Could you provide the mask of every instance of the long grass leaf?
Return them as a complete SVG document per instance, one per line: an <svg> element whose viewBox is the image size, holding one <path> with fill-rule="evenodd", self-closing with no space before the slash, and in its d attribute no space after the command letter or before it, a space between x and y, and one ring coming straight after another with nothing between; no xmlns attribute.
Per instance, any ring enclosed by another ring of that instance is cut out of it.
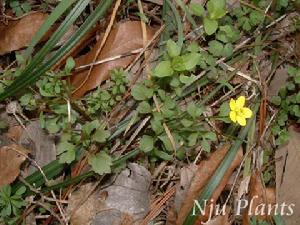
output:
<svg viewBox="0 0 300 225"><path fill-rule="evenodd" d="M52 50L55 45L62 37L80 15L89 3L89 0L80 0L74 7L68 15L63 22L58 28L47 42L42 48L33 58L29 64L20 75L20 77L15 80L11 87L21 85L26 76L32 76L34 70L35 71L36 71L45 58L48 53Z"/></svg>
<svg viewBox="0 0 300 225"><path fill-rule="evenodd" d="M36 68L29 67L31 69L26 68L26 73L23 74L18 78L8 87L5 90L0 96L0 101L4 100L4 99L13 95L20 90L24 89L29 85L34 83L38 78L50 69L59 60L75 46L76 44L86 33L105 13L112 4L113 0L106 0L101 2L77 31L49 60L40 65L35 64L34 67ZM43 60L45 55L46 50L44 51L39 56L38 61ZM83 7L83 3L86 3L86 0L82 0L79 9L84 10L80 7ZM51 41L51 44L53 44L53 38L47 42ZM63 33L67 30L65 28L64 32L60 31L57 32ZM33 72L29 70L34 68ZM80 16L75 13L77 17Z"/></svg>
<svg viewBox="0 0 300 225"><path fill-rule="evenodd" d="M31 55L33 50L36 45L42 38L51 27L66 11L76 0L64 0L59 3L47 18L46 20L40 28L38 32L34 35L30 44L26 50L24 56L26 60L30 55Z"/></svg>

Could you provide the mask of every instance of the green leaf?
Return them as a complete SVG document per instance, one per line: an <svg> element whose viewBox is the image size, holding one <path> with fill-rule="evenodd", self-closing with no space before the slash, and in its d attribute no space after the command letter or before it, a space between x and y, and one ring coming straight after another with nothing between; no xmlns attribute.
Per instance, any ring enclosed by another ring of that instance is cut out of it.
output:
<svg viewBox="0 0 300 225"><path fill-rule="evenodd" d="M281 97L279 96L273 96L270 98L270 102L275 105L278 106L280 106L281 102Z"/></svg>
<svg viewBox="0 0 300 225"><path fill-rule="evenodd" d="M192 43L188 45L187 50L187 51L195 53L198 53L200 51L200 47L198 43L196 42L192 42Z"/></svg>
<svg viewBox="0 0 300 225"><path fill-rule="evenodd" d="M167 77L172 76L174 72L172 68L171 63L170 61L163 61L159 63L155 68L153 72L153 76L162 78L163 77Z"/></svg>
<svg viewBox="0 0 300 225"><path fill-rule="evenodd" d="M162 135L158 137L163 143L164 146L168 152L169 152L173 151L173 147L171 142L168 136L166 135Z"/></svg>
<svg viewBox="0 0 300 225"><path fill-rule="evenodd" d="M71 57L69 57L66 62L65 69L65 70L67 74L71 73L72 69L76 68L75 67L75 62L73 58Z"/></svg>
<svg viewBox="0 0 300 225"><path fill-rule="evenodd" d="M264 18L264 14L256 10L253 10L250 14L250 22L252 26L254 26L258 25L263 22Z"/></svg>
<svg viewBox="0 0 300 225"><path fill-rule="evenodd" d="M174 57L178 56L180 55L181 49L173 40L169 39L167 42L167 45L166 43L167 47L168 55L173 58Z"/></svg>
<svg viewBox="0 0 300 225"><path fill-rule="evenodd" d="M210 51L213 55L218 57L223 55L224 48L222 44L223 43L218 42L220 41L213 40L211 41L210 41L208 45L209 45L209 53Z"/></svg>
<svg viewBox="0 0 300 225"><path fill-rule="evenodd" d="M180 71L178 72L186 71L190 71L194 69L198 63L200 59L201 55L198 53L187 53L187 54L173 58L172 62L172 66L175 71Z"/></svg>
<svg viewBox="0 0 300 225"><path fill-rule="evenodd" d="M142 84L136 84L132 89L131 94L135 100L142 101L146 100L152 97L153 95L153 90L149 88L148 88Z"/></svg>
<svg viewBox="0 0 300 225"><path fill-rule="evenodd" d="M15 195L21 196L22 195L26 192L26 187L25 186L21 186L15 193Z"/></svg>
<svg viewBox="0 0 300 225"><path fill-rule="evenodd" d="M216 133L212 132L208 132L204 134L203 137L212 141L216 141L217 140L217 136Z"/></svg>
<svg viewBox="0 0 300 225"><path fill-rule="evenodd" d="M190 147L195 145L197 142L197 138L198 140L199 134L197 133L193 133L189 135L188 138L188 146L190 146Z"/></svg>
<svg viewBox="0 0 300 225"><path fill-rule="evenodd" d="M225 4L225 0L209 0L207 4L207 8L209 13L209 17L212 19L219 19L226 15Z"/></svg>
<svg viewBox="0 0 300 225"><path fill-rule="evenodd" d="M94 121L87 122L82 126L82 130L83 132L86 136L90 136L94 130L100 127L100 123L99 120L92 120Z"/></svg>
<svg viewBox="0 0 300 225"><path fill-rule="evenodd" d="M151 113L152 111L152 109L149 103L145 101L144 101L140 103L139 104L137 108L137 111L142 114L144 114Z"/></svg>
<svg viewBox="0 0 300 225"><path fill-rule="evenodd" d="M140 149L144 152L146 153L152 151L154 146L154 141L153 137L146 135L145 135L141 138L140 143Z"/></svg>
<svg viewBox="0 0 300 225"><path fill-rule="evenodd" d="M106 131L102 125L101 127L99 127L93 135L92 137L92 141L94 141L100 143L105 143L107 139L110 135L110 133L107 129Z"/></svg>
<svg viewBox="0 0 300 225"><path fill-rule="evenodd" d="M173 159L173 156L168 154L165 152L161 151L157 149L153 149L155 150L153 151L155 156L157 156L157 157L166 161L169 161Z"/></svg>
<svg viewBox="0 0 300 225"><path fill-rule="evenodd" d="M229 115L230 111L229 103L227 102L223 102L220 107L220 111L218 117L221 117L219 118L217 119L223 121L226 123L230 123Z"/></svg>
<svg viewBox="0 0 300 225"><path fill-rule="evenodd" d="M184 75L181 74L179 77L180 82L186 85L189 85L194 82L197 78L195 75L188 76Z"/></svg>
<svg viewBox="0 0 300 225"><path fill-rule="evenodd" d="M94 172L99 173L97 174L102 175L107 173L111 173L112 159L106 152L103 151L95 155L89 157L88 162L91 166Z"/></svg>
<svg viewBox="0 0 300 225"><path fill-rule="evenodd" d="M45 123L45 127L49 132L50 134L54 134L60 131L61 127L62 126L58 125L58 119L59 119L57 116L56 118L48 119Z"/></svg>
<svg viewBox="0 0 300 225"><path fill-rule="evenodd" d="M294 77L295 82L296 84L300 84L300 75L298 75Z"/></svg>
<svg viewBox="0 0 300 225"><path fill-rule="evenodd" d="M190 116L194 118L196 118L200 116L204 111L204 109L197 106L196 105L194 102L191 102L187 107L187 111Z"/></svg>
<svg viewBox="0 0 300 225"><path fill-rule="evenodd" d="M199 16L203 16L205 12L204 8L201 4L195 3L191 3L189 6L191 11L193 15Z"/></svg>
<svg viewBox="0 0 300 225"><path fill-rule="evenodd" d="M184 119L186 118L183 119L180 121L181 123L184 127L188 127L192 126L194 122L192 120Z"/></svg>
<svg viewBox="0 0 300 225"><path fill-rule="evenodd" d="M204 24L204 28L205 32L209 35L211 35L215 33L218 27L218 21L213 19L206 18L205 17L203 22Z"/></svg>
<svg viewBox="0 0 300 225"><path fill-rule="evenodd" d="M205 150L203 151L210 152L211 149L210 142L209 142L205 139L204 138L201 142L201 147Z"/></svg>
<svg viewBox="0 0 300 225"><path fill-rule="evenodd" d="M297 92L296 98L296 102L299 103L300 103L300 91L298 94Z"/></svg>
<svg viewBox="0 0 300 225"><path fill-rule="evenodd" d="M68 164L74 161L76 156L74 148L73 150L69 150L61 154L59 158L59 162L62 163L68 163Z"/></svg>
<svg viewBox="0 0 300 225"><path fill-rule="evenodd" d="M67 141L63 141L65 142L60 142L57 147L57 154L61 154L65 152L75 150L75 145Z"/></svg>
<svg viewBox="0 0 300 225"><path fill-rule="evenodd" d="M226 43L228 44L225 44L223 51L222 56L226 57L230 57L233 53L233 47L231 43Z"/></svg>

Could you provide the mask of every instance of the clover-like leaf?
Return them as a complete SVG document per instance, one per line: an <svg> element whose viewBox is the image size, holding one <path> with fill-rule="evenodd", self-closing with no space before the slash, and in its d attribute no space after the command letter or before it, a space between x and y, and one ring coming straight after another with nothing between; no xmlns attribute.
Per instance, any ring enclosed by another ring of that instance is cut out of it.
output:
<svg viewBox="0 0 300 225"><path fill-rule="evenodd" d="M112 158L105 152L103 151L95 155L90 156L88 160L88 162L91 166L94 172L99 173L97 174L102 175L106 173L110 173L111 172L112 160Z"/></svg>

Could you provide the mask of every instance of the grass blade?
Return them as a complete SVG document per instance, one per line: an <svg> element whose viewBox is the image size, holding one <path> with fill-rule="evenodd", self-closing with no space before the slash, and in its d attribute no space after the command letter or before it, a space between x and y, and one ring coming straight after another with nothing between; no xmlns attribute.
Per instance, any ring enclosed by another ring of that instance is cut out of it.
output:
<svg viewBox="0 0 300 225"><path fill-rule="evenodd" d="M68 8L77 0L62 0L57 6L48 17L39 30L34 36L30 44L26 50L24 55L25 59L29 59L28 58L32 53L33 50L36 45L41 39L45 34L57 20L61 17L63 13L65 13Z"/></svg>
<svg viewBox="0 0 300 225"><path fill-rule="evenodd" d="M34 83L39 77L47 72L57 62L76 45L76 44L85 34L105 13L110 6L114 0L107 0L101 2L77 31L49 60L40 65L38 65L44 58L50 50L50 47L55 45L57 43L51 38L46 44L47 48L41 50L38 54L37 59L35 59L34 64L28 65L23 73L9 86L5 90L0 96L0 101L15 94L19 91ZM67 25L63 28L69 27L76 18L80 15L79 11L83 11L89 0L82 0L76 4L76 12L74 12L75 8L72 10L73 14L68 18L71 20L66 21ZM59 32L55 38L56 41L58 36L62 36L67 29L64 29L63 32L58 29L57 32ZM50 42L50 44L47 43Z"/></svg>

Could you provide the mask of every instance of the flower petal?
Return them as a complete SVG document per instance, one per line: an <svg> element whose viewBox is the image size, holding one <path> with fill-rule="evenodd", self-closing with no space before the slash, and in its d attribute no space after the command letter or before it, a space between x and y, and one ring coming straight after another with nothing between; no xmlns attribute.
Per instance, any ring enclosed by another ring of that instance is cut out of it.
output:
<svg viewBox="0 0 300 225"><path fill-rule="evenodd" d="M246 119L244 117L238 116L237 115L236 119L239 125L240 123L241 126L245 126L246 124Z"/></svg>
<svg viewBox="0 0 300 225"><path fill-rule="evenodd" d="M236 108L239 109L243 108L245 104L245 97L244 96L240 96L236 101Z"/></svg>
<svg viewBox="0 0 300 225"><path fill-rule="evenodd" d="M231 111L229 115L231 120L232 120L235 124L237 120L236 119L237 115L235 111Z"/></svg>
<svg viewBox="0 0 300 225"><path fill-rule="evenodd" d="M243 107L241 111L243 115L245 118L251 118L253 113L252 113L251 109L250 109L246 107L244 107L244 109Z"/></svg>
<svg viewBox="0 0 300 225"><path fill-rule="evenodd" d="M234 99L230 99L230 104L229 102L230 108L230 109L234 111L236 108L236 101Z"/></svg>

